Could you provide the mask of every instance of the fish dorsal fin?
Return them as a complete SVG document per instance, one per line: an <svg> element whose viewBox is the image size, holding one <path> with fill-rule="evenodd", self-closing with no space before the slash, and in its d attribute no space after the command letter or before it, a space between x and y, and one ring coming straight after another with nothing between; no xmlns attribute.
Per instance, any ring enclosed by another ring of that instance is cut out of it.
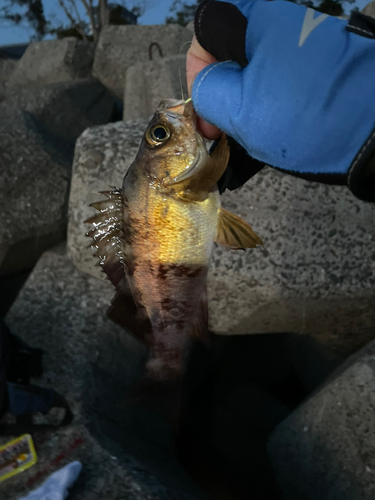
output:
<svg viewBox="0 0 375 500"><path fill-rule="evenodd" d="M101 192L107 199L88 205L100 212L87 219L85 223L93 224L93 228L85 234L93 239L91 247L95 249L93 256L99 258L99 265L115 287L117 292L107 313L110 319L130 332L145 344L149 344L152 328L145 308L135 302L125 270L125 265L121 239L123 218L123 201L122 190L114 188L114 190Z"/></svg>
<svg viewBox="0 0 375 500"><path fill-rule="evenodd" d="M184 183L183 188L188 194L189 199L193 199L196 192L199 199L205 198L199 193L212 191L226 169L229 159L229 147L224 132L210 156L198 150L197 156L191 166L167 184L175 186Z"/></svg>
<svg viewBox="0 0 375 500"><path fill-rule="evenodd" d="M252 229L250 225L239 217L221 208L220 208L218 213L217 232L214 241L221 244L221 245L228 246L234 249L254 248L258 245L263 245L262 241L256 233Z"/></svg>
<svg viewBox="0 0 375 500"><path fill-rule="evenodd" d="M105 195L107 199L93 203L89 205L100 212L84 221L94 226L85 235L93 239L91 246L95 251L93 256L99 258L99 264L112 283L117 289L125 274L121 242L122 220L122 190L115 188L111 191L105 191L100 193Z"/></svg>

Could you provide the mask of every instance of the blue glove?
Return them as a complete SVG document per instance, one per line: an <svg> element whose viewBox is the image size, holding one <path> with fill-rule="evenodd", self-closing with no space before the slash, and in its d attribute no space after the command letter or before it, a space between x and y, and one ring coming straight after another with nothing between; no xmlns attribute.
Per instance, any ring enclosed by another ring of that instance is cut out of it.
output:
<svg viewBox="0 0 375 500"><path fill-rule="evenodd" d="M195 33L200 44L220 61L208 66L197 75L192 92L192 100L197 113L208 122L217 126L243 147L250 156L258 161L248 167L249 172L238 174L248 178L265 163L302 177L335 184L347 184L358 197L375 202L375 169L371 162L375 152L375 25L374 19L357 13L349 21L329 16L286 1L240 0L205 0L198 9L195 20ZM247 168L243 161L238 170Z"/></svg>

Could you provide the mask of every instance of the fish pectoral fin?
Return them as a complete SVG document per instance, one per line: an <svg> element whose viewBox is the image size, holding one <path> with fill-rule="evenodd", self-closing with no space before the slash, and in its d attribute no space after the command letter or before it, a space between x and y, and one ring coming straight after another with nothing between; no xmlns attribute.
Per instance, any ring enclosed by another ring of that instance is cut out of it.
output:
<svg viewBox="0 0 375 500"><path fill-rule="evenodd" d="M195 316L190 334L191 337L198 339L204 342L208 342L208 304L207 291L205 290L202 294L197 311L197 315Z"/></svg>
<svg viewBox="0 0 375 500"><path fill-rule="evenodd" d="M184 187L185 190L189 190L192 192L211 192L226 169L229 159L229 147L224 132L210 156L201 151L199 149L197 155L191 166L186 170L178 175L168 183L169 186L178 184L189 180Z"/></svg>
<svg viewBox="0 0 375 500"><path fill-rule="evenodd" d="M119 325L131 333L140 341L146 345L151 346L152 330L151 323L144 307L138 307L130 293L128 294L117 292L112 300L111 305L107 312L108 317L115 323Z"/></svg>
<svg viewBox="0 0 375 500"><path fill-rule="evenodd" d="M230 151L225 132L224 134L223 132L210 155L210 159L208 167L205 173L206 182L215 185L219 180L222 176L225 171L229 161Z"/></svg>
<svg viewBox="0 0 375 500"><path fill-rule="evenodd" d="M259 237L253 230L250 225L239 217L221 208L220 208L218 213L217 232L214 241L222 245L237 249L254 248L258 245L263 245L262 241Z"/></svg>

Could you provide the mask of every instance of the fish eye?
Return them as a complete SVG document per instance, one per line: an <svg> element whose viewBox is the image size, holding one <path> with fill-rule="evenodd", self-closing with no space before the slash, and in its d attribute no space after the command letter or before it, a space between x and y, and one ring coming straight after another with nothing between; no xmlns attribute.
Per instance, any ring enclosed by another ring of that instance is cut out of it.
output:
<svg viewBox="0 0 375 500"><path fill-rule="evenodd" d="M146 139L149 145L154 146L155 146L159 145L167 140L170 136L170 130L166 126L161 124L157 124L150 128L146 133Z"/></svg>
<svg viewBox="0 0 375 500"><path fill-rule="evenodd" d="M166 139L167 137L167 132L165 128L166 127L157 126L159 127L154 128L151 133L152 133L153 138L154 138L157 140L162 141Z"/></svg>

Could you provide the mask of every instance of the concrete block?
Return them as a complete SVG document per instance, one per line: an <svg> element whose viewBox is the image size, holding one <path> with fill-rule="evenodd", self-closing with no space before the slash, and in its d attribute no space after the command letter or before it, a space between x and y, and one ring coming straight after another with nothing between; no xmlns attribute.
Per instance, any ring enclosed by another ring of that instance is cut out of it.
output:
<svg viewBox="0 0 375 500"><path fill-rule="evenodd" d="M192 39L192 32L176 24L162 25L155 25L135 26L131 25L119 26L109 26L102 31L95 53L93 69L93 76L99 80L119 98L123 100L126 71L135 64L148 61L179 54L184 44Z"/></svg>
<svg viewBox="0 0 375 500"><path fill-rule="evenodd" d="M352 500L356 499L371 500L375 497L375 363L375 343L371 342L359 353L348 359L329 379L322 388L277 426L270 438L268 448L270 458L285 499L292 500Z"/></svg>
<svg viewBox="0 0 375 500"><path fill-rule="evenodd" d="M263 240L265 247L247 251L234 251L217 246L214 250L208 280L210 324L213 331L219 334L239 334L292 332L303 335L312 335L319 342L341 354L351 353L372 338L375 324L374 292L375 278L375 205L357 200L345 186L329 186L298 179L266 167L237 191L225 193L222 197L222 206L247 220ZM76 265L87 272L96 273L84 235L87 230L83 222L93 212L85 205L100 198L96 191L108 189L108 185L121 185L125 174L135 156L146 125L145 120L112 124L88 130L78 140L76 146L70 205L69 232L69 253Z"/></svg>
<svg viewBox="0 0 375 500"><path fill-rule="evenodd" d="M67 215L67 202L70 179L70 153L64 149L63 144L54 142L40 128L40 124L27 112L3 102L0 106L0 210L1 217L0 234L0 274L11 274L33 266L39 256L40 252L64 239Z"/></svg>
<svg viewBox="0 0 375 500"><path fill-rule="evenodd" d="M83 78L89 78L93 59L93 44L89 42L83 42L73 37L69 37L61 40L51 40L31 43L18 63L16 68L8 82L8 87L40 86Z"/></svg>
<svg viewBox="0 0 375 500"><path fill-rule="evenodd" d="M361 12L366 15L371 17L375 18L375 1L372 1L370 2L362 8Z"/></svg>
<svg viewBox="0 0 375 500"><path fill-rule="evenodd" d="M0 101L4 99L7 85L9 79L16 67L17 63L17 61L12 59L4 59L0 58Z"/></svg>
<svg viewBox="0 0 375 500"><path fill-rule="evenodd" d="M170 98L181 99L183 94L186 100L188 96L186 77L186 56L180 55L158 59L157 61L152 61L138 64L129 68L126 73L124 99L124 107L123 120L126 121L138 119L150 119L158 105L162 99Z"/></svg>
<svg viewBox="0 0 375 500"><path fill-rule="evenodd" d="M30 269L36 262L43 251L65 239L67 219L67 203L75 140L88 127L111 120L111 116L114 105L114 99L100 83L93 80L82 80L78 82L66 82L38 88L7 89L6 98L1 105L0 128L0 168L1 172L0 191L0 211L2 222L0 229L0 275L18 272L24 269Z"/></svg>
<svg viewBox="0 0 375 500"><path fill-rule="evenodd" d="M187 24L185 28L189 30L194 36L194 20L191 21Z"/></svg>
<svg viewBox="0 0 375 500"><path fill-rule="evenodd" d="M6 94L6 102L19 108L29 113L40 122L48 134L61 138L67 143L73 151L75 141L87 127L107 123L112 120L115 104L115 100L100 82L93 79L80 79L80 80L55 83L36 88L31 87L17 88L8 88Z"/></svg>

